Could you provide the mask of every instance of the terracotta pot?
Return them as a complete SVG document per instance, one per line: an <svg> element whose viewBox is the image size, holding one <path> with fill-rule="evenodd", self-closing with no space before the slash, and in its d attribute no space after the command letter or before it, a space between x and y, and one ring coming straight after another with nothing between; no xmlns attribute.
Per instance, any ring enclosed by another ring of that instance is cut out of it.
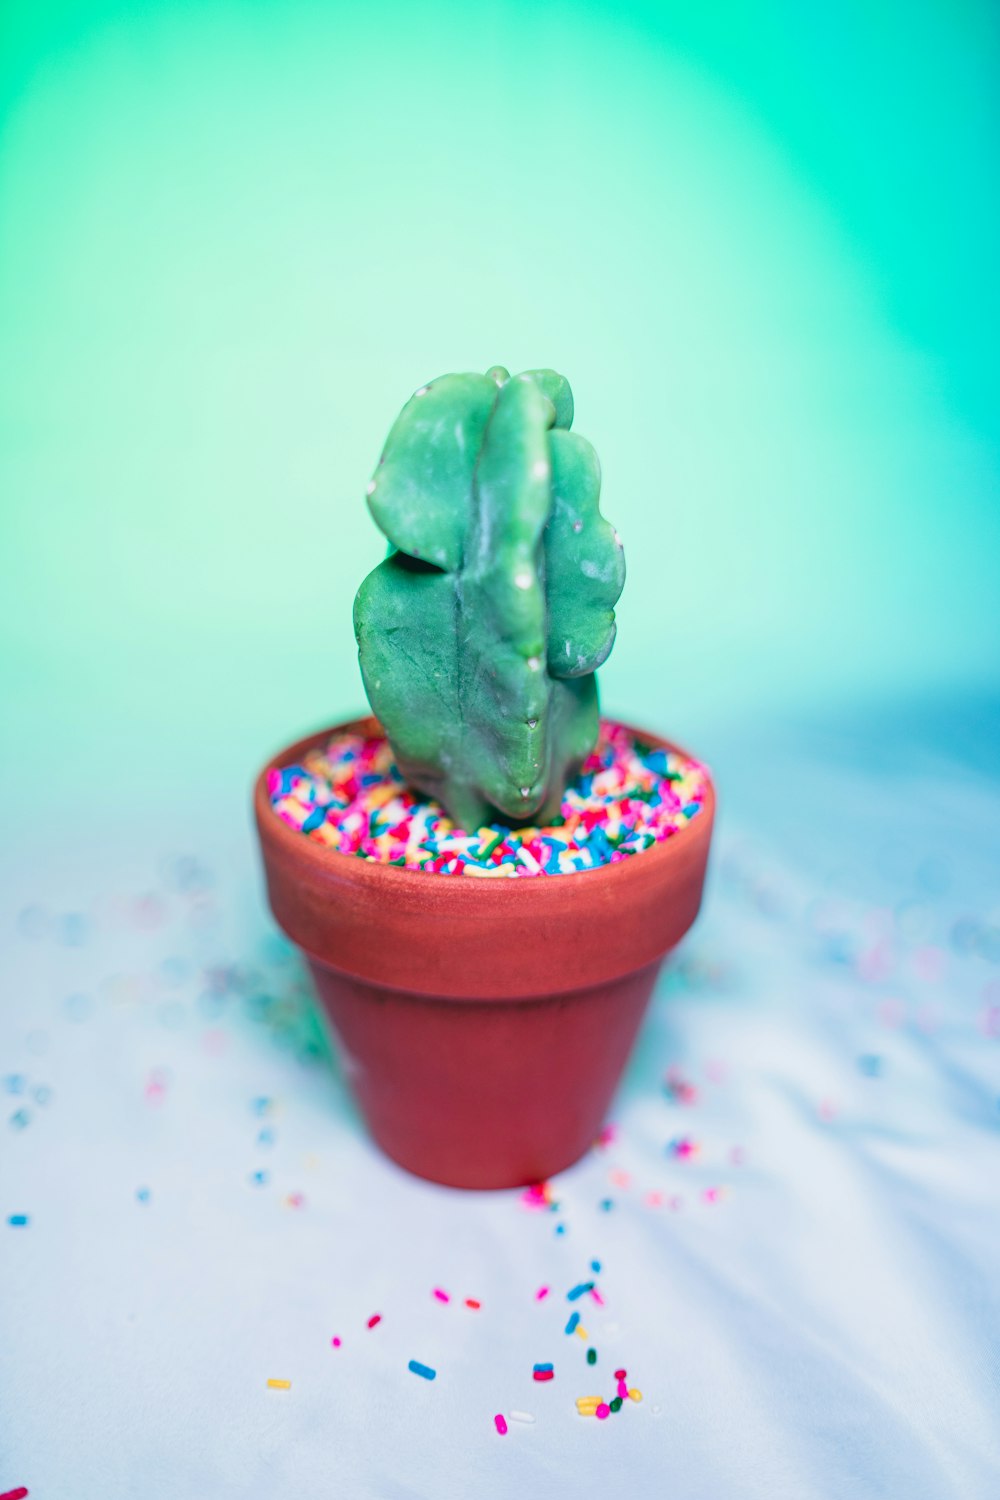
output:
<svg viewBox="0 0 1000 1500"><path fill-rule="evenodd" d="M271 760L255 784L255 810L272 913L289 937L304 950L341 1051L352 1088L377 1142L391 1158L418 1175L459 1188L502 1188L539 1181L573 1164L595 1140L635 1039L663 958L687 931L699 910L714 815L711 784L701 811L683 830L651 848L612 865L560 876L490 880L409 870L336 853L289 827L274 813L266 789L267 771L298 762L305 751L339 732L378 733L378 722L368 717L339 725L291 745ZM659 736L635 731L644 742L676 750Z"/></svg>

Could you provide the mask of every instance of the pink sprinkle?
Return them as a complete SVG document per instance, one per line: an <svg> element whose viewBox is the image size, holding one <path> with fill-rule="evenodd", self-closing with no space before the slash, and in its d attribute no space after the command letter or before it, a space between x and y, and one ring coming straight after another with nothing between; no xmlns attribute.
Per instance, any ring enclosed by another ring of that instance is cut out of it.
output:
<svg viewBox="0 0 1000 1500"><path fill-rule="evenodd" d="M714 1203L719 1201L721 1197L721 1189L717 1187L705 1188L703 1195L704 1201L708 1203Z"/></svg>
<svg viewBox="0 0 1000 1500"><path fill-rule="evenodd" d="M508 1426L504 1416L498 1413L494 1419L495 1426L498 1434L503 1435L507 1434Z"/></svg>
<svg viewBox="0 0 1000 1500"><path fill-rule="evenodd" d="M670 1144L669 1149L674 1156L682 1160L692 1158L698 1154L699 1150L698 1144L690 1138L684 1137L673 1140Z"/></svg>
<svg viewBox="0 0 1000 1500"><path fill-rule="evenodd" d="M598 1306L605 1306L605 1300L596 1286L591 1289L590 1294L591 1298Z"/></svg>
<svg viewBox="0 0 1000 1500"><path fill-rule="evenodd" d="M435 1288L433 1292L434 1297L439 1301L443 1303L449 1303L451 1299L449 1294L441 1288Z"/></svg>
<svg viewBox="0 0 1000 1500"><path fill-rule="evenodd" d="M683 1074L677 1066L673 1065L667 1070L665 1084L668 1095L676 1102L682 1105L691 1106L697 1103L698 1096L697 1089Z"/></svg>
<svg viewBox="0 0 1000 1500"><path fill-rule="evenodd" d="M646 1196L646 1204L650 1207L657 1207L662 1206L663 1200L663 1194L658 1191L650 1191Z"/></svg>
<svg viewBox="0 0 1000 1500"><path fill-rule="evenodd" d="M376 1313L371 1316L367 1321L367 1327L370 1329L374 1328L381 1320L381 1315Z"/></svg>
<svg viewBox="0 0 1000 1500"><path fill-rule="evenodd" d="M628 1388L625 1379L619 1379L617 1386L617 1395L622 1398L623 1402L628 1396Z"/></svg>
<svg viewBox="0 0 1000 1500"><path fill-rule="evenodd" d="M339 1336L334 1336L331 1340L332 1347L337 1348L341 1347L342 1341Z"/></svg>
<svg viewBox="0 0 1000 1500"><path fill-rule="evenodd" d="M541 1286L536 1293L536 1300L541 1301L549 1294L550 1288L547 1286Z"/></svg>
<svg viewBox="0 0 1000 1500"><path fill-rule="evenodd" d="M610 1414L610 1406L603 1402L596 1407L595 1415L598 1419L603 1420L607 1418Z"/></svg>

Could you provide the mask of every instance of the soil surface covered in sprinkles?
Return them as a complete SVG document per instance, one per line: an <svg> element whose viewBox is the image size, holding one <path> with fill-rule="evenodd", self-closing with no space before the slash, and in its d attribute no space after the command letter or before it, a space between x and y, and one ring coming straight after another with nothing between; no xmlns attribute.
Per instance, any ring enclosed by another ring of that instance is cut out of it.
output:
<svg viewBox="0 0 1000 1500"><path fill-rule="evenodd" d="M343 733L307 753L299 764L270 771L267 786L273 809L291 827L337 852L414 870L492 878L566 874L621 861L679 832L702 809L709 777L702 765L665 749L645 745L619 724L603 721L597 746L565 793L559 818L548 826L511 828L498 822L471 832L456 828L437 803L412 790L399 776L387 739Z"/></svg>

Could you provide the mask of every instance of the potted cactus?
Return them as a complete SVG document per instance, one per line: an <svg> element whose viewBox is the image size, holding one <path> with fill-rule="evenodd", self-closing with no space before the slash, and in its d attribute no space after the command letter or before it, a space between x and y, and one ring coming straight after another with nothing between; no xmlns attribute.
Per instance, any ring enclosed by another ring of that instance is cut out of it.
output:
<svg viewBox="0 0 1000 1500"><path fill-rule="evenodd" d="M449 374L417 390L393 425L367 495L371 513L389 541L388 556L365 579L355 600L354 621L364 684L375 716L331 727L280 752L257 778L255 809L272 911L289 936L304 950L361 1108L377 1141L395 1160L420 1175L460 1187L502 1187L539 1180L573 1163L594 1139L629 1053L663 958L691 925L700 903L715 808L706 769L657 735L600 722L595 674L615 642L614 608L625 580L621 542L599 510L600 470L594 449L572 429L573 399L567 380L548 369L513 376L496 366L485 374Z"/></svg>

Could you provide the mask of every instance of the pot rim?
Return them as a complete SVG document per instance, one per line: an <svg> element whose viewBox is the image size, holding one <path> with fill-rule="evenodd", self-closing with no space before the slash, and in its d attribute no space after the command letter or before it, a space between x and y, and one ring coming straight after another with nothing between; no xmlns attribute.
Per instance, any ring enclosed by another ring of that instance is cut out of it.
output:
<svg viewBox="0 0 1000 1500"><path fill-rule="evenodd" d="M610 720L638 739L681 756L705 772L706 792L698 813L683 828L622 860L554 876L482 879L402 867L342 853L302 834L284 821L273 808L266 784L270 771L282 768L338 733L384 734L383 726L371 713L345 720L304 736L275 753L259 772L254 785L253 806L260 834L275 842L278 850L314 869L358 882L391 886L401 881L410 895L415 893L412 882L417 879L458 887L455 898L459 901L481 899L484 887L493 892L510 892L499 899L528 901L531 897L513 895L518 888L545 886L588 879L594 884L599 876L606 881L640 861L650 875L653 860L661 871L668 861L684 857L693 830L713 828L716 797L711 773L705 763L677 744L662 736L617 719Z"/></svg>

